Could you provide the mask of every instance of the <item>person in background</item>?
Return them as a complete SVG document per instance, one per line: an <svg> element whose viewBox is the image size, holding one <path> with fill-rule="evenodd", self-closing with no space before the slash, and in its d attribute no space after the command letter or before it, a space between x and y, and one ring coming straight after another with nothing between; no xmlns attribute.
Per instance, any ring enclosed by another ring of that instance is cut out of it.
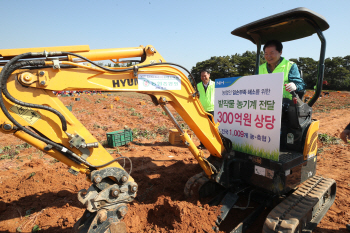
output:
<svg viewBox="0 0 350 233"><path fill-rule="evenodd" d="M214 117L214 106L215 86L215 82L210 79L210 72L207 70L202 70L201 73L201 78L202 82L198 83L197 86L200 95L199 99L205 111L213 115Z"/></svg>
<svg viewBox="0 0 350 233"><path fill-rule="evenodd" d="M210 79L210 72L207 70L202 70L201 73L201 80L203 81L197 84L197 89L199 93L199 99L205 111L209 113L214 117L214 107L215 87L215 82ZM205 148L201 141L199 147L204 148ZM212 123L214 120L212 117L211 119Z"/></svg>
<svg viewBox="0 0 350 233"><path fill-rule="evenodd" d="M259 74L278 73L284 72L284 81L283 98L292 99L291 91L301 91L305 90L306 85L301 77L297 66L295 63L285 59L284 57L281 57L283 47L282 43L276 40L271 40L266 42L263 48L264 53L264 57L267 62L259 66Z"/></svg>
<svg viewBox="0 0 350 233"><path fill-rule="evenodd" d="M340 134L340 137L346 144L348 139L349 140L350 140L350 122ZM350 224L346 224L346 229L350 231Z"/></svg>
<svg viewBox="0 0 350 233"><path fill-rule="evenodd" d="M346 144L348 139L349 141L350 139L350 124L348 124L345 129L341 132L340 137ZM349 229L350 231L350 227L349 225Z"/></svg>

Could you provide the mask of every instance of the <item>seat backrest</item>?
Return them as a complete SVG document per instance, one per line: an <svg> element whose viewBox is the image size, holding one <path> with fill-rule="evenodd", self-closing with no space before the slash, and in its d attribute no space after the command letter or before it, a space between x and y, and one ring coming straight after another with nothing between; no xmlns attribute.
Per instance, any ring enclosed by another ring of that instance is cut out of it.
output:
<svg viewBox="0 0 350 233"><path fill-rule="evenodd" d="M296 93L299 97L302 101L303 99L303 98L306 92L306 90L302 90L304 91L296 91ZM299 69L299 71L301 79L303 79L303 71Z"/></svg>

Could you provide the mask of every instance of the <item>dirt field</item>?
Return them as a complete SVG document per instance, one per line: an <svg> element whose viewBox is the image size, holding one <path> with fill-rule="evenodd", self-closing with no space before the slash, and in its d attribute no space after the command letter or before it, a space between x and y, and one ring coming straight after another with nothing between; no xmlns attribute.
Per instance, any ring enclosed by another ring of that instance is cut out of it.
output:
<svg viewBox="0 0 350 233"><path fill-rule="evenodd" d="M114 155L119 150L121 154L131 158L133 165L132 175L139 186L138 196L134 202L130 204L128 213L124 219L129 232L213 232L211 228L219 212L219 207L211 207L194 199L185 199L183 189L188 178L200 172L200 168L187 148L179 146L171 146L168 141L168 129L174 128L160 107L154 106L149 97L137 94L121 93L119 101L115 101L115 95L104 98L100 95L82 95L80 101L74 101L69 97L59 97L64 104L72 106L74 114L100 142L106 141L106 133L127 127L134 130L135 140L127 146L106 149ZM90 186L82 174L75 176L67 172L67 166L48 156L10 135L0 134L0 232L27 232L36 231L40 228L40 232L71 232L73 225L83 213L84 207L77 201L77 191ZM329 97L322 97L315 105L313 118L320 120L318 168L317 174L334 179L337 183L337 197L332 207L315 231L316 233L347 232L344 225L350 222L350 149L350 144L345 144L338 139L339 134L350 121L350 93L331 92ZM232 211L228 219L223 225L220 232L229 232L235 224L244 219L247 214L237 209ZM265 218L270 210L267 209L248 232L260 232ZM199 144L198 140L194 138L195 144ZM112 103L113 109L108 108ZM177 114L176 119L181 120ZM208 152L204 150L208 157Z"/></svg>

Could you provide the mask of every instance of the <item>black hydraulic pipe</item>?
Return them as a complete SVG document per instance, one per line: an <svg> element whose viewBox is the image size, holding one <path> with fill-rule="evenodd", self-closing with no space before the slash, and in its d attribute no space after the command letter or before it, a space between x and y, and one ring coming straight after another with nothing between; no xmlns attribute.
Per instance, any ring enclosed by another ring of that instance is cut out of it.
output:
<svg viewBox="0 0 350 233"><path fill-rule="evenodd" d="M316 23L311 19L307 19L306 21L312 25L317 33L318 36L321 42L321 48L319 62L318 66L317 79L316 88L315 93L311 99L308 103L308 104L311 108L318 99L322 91L323 80L324 76L324 72L325 64L324 66L326 47L326 40L322 32L322 31Z"/></svg>
<svg viewBox="0 0 350 233"><path fill-rule="evenodd" d="M16 103L21 104L29 104L17 100L11 96L8 92L6 84L9 77L13 71L21 67L30 65L39 66L42 64L44 64L43 61L38 60L36 61L24 61L18 62L19 60L28 56L39 56L43 54L39 53L26 53L17 56L10 60L3 68L0 74L0 107L5 115L14 125L18 127L18 129L23 131L31 136L40 140L47 144L52 145L55 149L64 153L67 153L90 167L94 167L92 165L82 159L73 152L65 147L41 136L36 134L29 130L19 123L11 116L6 107L4 103L4 98L3 100L2 92L8 98L9 98ZM64 119L63 115L62 116Z"/></svg>
<svg viewBox="0 0 350 233"><path fill-rule="evenodd" d="M13 65L7 70L5 70L4 78L2 78L3 80L2 81L6 83L1 85L1 89L5 96L11 101L16 104L27 107L34 108L43 109L51 112L55 114L60 118L62 125L63 132L67 130L67 124L66 120L62 114L58 111L57 110L50 107L46 106L23 102L16 99L8 92L7 85L6 85L7 80L11 74L13 72L17 69L18 69L24 66L40 66L45 65L44 61L37 60L39 61L22 61L18 62Z"/></svg>
<svg viewBox="0 0 350 233"><path fill-rule="evenodd" d="M128 68L122 69L113 69L107 68L98 64L93 62L86 58L77 54L69 52L62 52L63 55L70 55L78 57L100 68L107 71L112 72L123 72L133 70L136 66ZM137 66L137 68L141 68L159 65L170 65L177 66L181 68L187 72L191 78L193 83L195 83L195 80L192 74L184 67L175 63L172 63L167 62L163 63L159 63L149 64L145 65ZM192 85L195 90L195 92L198 92L197 87L196 85Z"/></svg>
<svg viewBox="0 0 350 233"><path fill-rule="evenodd" d="M59 151L62 151L63 153L67 153L77 159L82 163L86 164L91 168L96 168L103 167L113 162L125 157L120 157L112 160L104 164L95 166L82 159L73 152L63 146L34 133L26 128L20 124L10 115L5 106L3 98L2 93L11 101L20 105L29 107L42 109L50 111L58 115L61 120L63 130L66 131L67 127L66 121L63 115L55 109L45 106L28 103L23 102L16 99L8 92L6 83L11 74L16 70L22 67L31 66L35 67L40 68L45 66L45 62L41 60L19 60L31 57L44 56L46 53L24 53L26 54L21 54L11 59L3 68L0 74L0 107L8 119L21 130L30 135L52 146ZM116 72L121 72L130 70L134 67L121 70L115 70L106 68L95 63L85 58L73 53L63 52L52 52L47 55L64 55L68 54L76 56L81 58L105 70ZM188 72L193 79L193 77L187 69L177 64L171 63L155 63L157 64L152 64L140 66L141 67L146 67L156 65L161 65L166 64L178 66L182 68ZM130 174L131 172L131 160L130 162Z"/></svg>
<svg viewBox="0 0 350 233"><path fill-rule="evenodd" d="M260 59L261 45L261 40L260 37L257 43L257 53L256 58L255 73L253 74L258 75L259 73Z"/></svg>

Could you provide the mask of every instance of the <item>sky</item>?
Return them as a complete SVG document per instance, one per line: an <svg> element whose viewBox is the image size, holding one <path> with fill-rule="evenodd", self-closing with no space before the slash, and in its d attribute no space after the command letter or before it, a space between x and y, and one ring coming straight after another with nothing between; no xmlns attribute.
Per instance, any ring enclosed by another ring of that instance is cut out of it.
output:
<svg viewBox="0 0 350 233"><path fill-rule="evenodd" d="M350 54L350 46L348 42L350 37L349 23L350 19L350 0L344 0L297 0L291 1L277 0L254 1L246 0L175 0L171 1L167 0L101 0L97 1L87 0L83 1L77 0L43 1L25 0L8 1L2 0L0 9L1 21L1 28L0 49L43 47L75 45L89 45L91 49L121 48L153 45L166 61L176 63L185 67L189 70L199 62L209 59L214 56L223 56L243 53L247 51L256 51L256 45L245 39L231 35L231 31L241 26L268 16L299 7L305 7L325 17L330 26L324 33L327 42L326 57L346 56ZM310 57L318 61L320 49L320 42L316 34L307 38L284 43L283 56L287 58Z"/></svg>

